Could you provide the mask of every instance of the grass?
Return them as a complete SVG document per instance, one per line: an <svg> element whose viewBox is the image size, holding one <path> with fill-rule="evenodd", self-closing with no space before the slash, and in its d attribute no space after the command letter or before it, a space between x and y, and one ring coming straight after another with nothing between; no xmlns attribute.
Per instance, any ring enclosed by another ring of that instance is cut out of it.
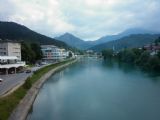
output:
<svg viewBox="0 0 160 120"><path fill-rule="evenodd" d="M72 60L68 60L66 61L65 61L58 63L50 65L40 69L33 74L30 78L28 78L24 84L11 94L3 98L0 98L0 120L7 120L9 117L14 108L18 105L21 99L25 96L27 92L34 83L38 80L46 73L52 69L64 64L69 62Z"/></svg>

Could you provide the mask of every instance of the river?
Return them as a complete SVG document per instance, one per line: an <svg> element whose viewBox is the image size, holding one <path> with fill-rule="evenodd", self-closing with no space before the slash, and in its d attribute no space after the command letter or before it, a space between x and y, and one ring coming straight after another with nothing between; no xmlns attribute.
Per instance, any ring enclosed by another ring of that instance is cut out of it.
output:
<svg viewBox="0 0 160 120"><path fill-rule="evenodd" d="M149 74L141 71L133 66L130 66L125 64L108 61L104 61L96 59L83 59L58 73L54 75L44 84L39 93L33 105L33 108L28 116L28 120L160 120L160 77L153 74Z"/></svg>

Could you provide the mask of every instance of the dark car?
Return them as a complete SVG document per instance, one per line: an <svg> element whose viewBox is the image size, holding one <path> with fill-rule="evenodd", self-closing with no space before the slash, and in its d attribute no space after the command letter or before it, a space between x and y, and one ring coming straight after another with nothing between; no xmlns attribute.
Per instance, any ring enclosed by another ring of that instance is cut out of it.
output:
<svg viewBox="0 0 160 120"><path fill-rule="evenodd" d="M19 73L24 73L24 71L22 70L20 71L17 72Z"/></svg>
<svg viewBox="0 0 160 120"><path fill-rule="evenodd" d="M31 70L26 70L26 73L31 73Z"/></svg>

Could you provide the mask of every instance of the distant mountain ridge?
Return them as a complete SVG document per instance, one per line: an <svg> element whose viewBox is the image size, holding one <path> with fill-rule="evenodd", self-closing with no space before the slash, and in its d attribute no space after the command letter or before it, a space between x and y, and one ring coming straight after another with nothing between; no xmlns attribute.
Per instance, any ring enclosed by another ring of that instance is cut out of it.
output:
<svg viewBox="0 0 160 120"><path fill-rule="evenodd" d="M96 45L99 44L111 41L119 39L123 37L130 36L128 35L142 34L158 34L158 32L152 31L147 30L139 28L130 28L132 29L128 29L116 35L109 35L99 38L101 39L96 40Z"/></svg>
<svg viewBox="0 0 160 120"><path fill-rule="evenodd" d="M44 44L53 44L60 47L69 48L69 46L65 43L52 38L46 36L39 33L35 32L24 26L13 22L2 22L1 20L0 25L0 38L5 40L6 39L14 40L18 41L22 41L30 43L31 43L35 42L33 43Z"/></svg>
<svg viewBox="0 0 160 120"><path fill-rule="evenodd" d="M88 41L85 41L69 33L66 33L58 37L56 37L54 38L60 41L62 41L73 47L75 47L79 49L86 49L92 46L92 44L87 42Z"/></svg>
<svg viewBox="0 0 160 120"><path fill-rule="evenodd" d="M160 35L160 34L134 34L132 35L128 35L130 36L123 37L117 40L111 41L97 45L90 48L88 49L91 49L95 51L100 51L104 49L113 49L113 48L117 51L122 50L120 49L131 48L143 47L145 45L153 43Z"/></svg>
<svg viewBox="0 0 160 120"><path fill-rule="evenodd" d="M66 33L64 34L59 37L54 37L56 38L62 40L60 41L66 41L67 40L69 42L74 42L74 39L76 39L77 43L79 43L84 42L84 41L77 37L76 37L73 35L69 33ZM64 40L64 39L65 39L66 40Z"/></svg>
<svg viewBox="0 0 160 120"><path fill-rule="evenodd" d="M116 50L119 50L124 48L133 47L141 47L146 44L148 44L152 42L158 37L160 36L160 34L158 34L155 32L142 29L129 29L117 35L107 36L105 36L95 41L84 41L81 39L69 33L67 33L59 37L53 38L51 38L33 31L26 27L22 25L12 22L0 22L0 38L3 39L7 39L19 41L22 41L30 43L47 44L52 44L57 46L67 48L71 48L68 46L70 46L84 50L91 49L98 51L108 48L112 49L113 47L114 46Z"/></svg>
<svg viewBox="0 0 160 120"><path fill-rule="evenodd" d="M85 41L69 33L65 33L65 34L55 38L55 39L65 42L69 45L73 47L74 47L81 49L85 49L83 50L91 48L94 46L104 43L111 41L120 39L124 37L131 36L129 35L144 34L158 34L158 32L152 31L147 30L139 28L131 28L133 29L128 29L124 31L123 32L116 35L108 35L100 38L100 39L93 41Z"/></svg>

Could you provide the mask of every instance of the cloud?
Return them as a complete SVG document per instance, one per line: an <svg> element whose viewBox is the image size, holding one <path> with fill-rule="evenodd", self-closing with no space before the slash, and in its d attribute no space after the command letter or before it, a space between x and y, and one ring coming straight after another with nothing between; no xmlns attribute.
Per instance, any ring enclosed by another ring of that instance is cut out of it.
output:
<svg viewBox="0 0 160 120"><path fill-rule="evenodd" d="M27 0L29 1L23 0L8 0L7 2L15 8L11 13L8 13L8 16L4 16L6 17L6 20L17 22L21 24L26 25L32 29L33 29L42 33L44 33L52 36L55 32L56 34L68 31L72 31L74 28L74 26L68 22L67 21L67 20L63 14L60 10L60 6L58 2L55 0L38 1L34 0ZM2 13L6 14L6 12L10 11L10 8L8 9L6 5L4 5L5 7L1 9L5 10L7 11ZM6 1L4 0L3 3L6 3ZM2 14L1 11L0 14ZM9 10L6 10L7 9Z"/></svg>
<svg viewBox="0 0 160 120"><path fill-rule="evenodd" d="M126 29L134 27L140 27L153 30L160 31L160 23L159 25L160 17L159 13L160 9L160 0L75 0L40 0L1 0L0 9L0 19L2 20L13 21L25 25L30 28L39 32L53 37L62 34L66 32L70 32L82 38L87 40L96 39L104 35L115 34L120 32Z"/></svg>

